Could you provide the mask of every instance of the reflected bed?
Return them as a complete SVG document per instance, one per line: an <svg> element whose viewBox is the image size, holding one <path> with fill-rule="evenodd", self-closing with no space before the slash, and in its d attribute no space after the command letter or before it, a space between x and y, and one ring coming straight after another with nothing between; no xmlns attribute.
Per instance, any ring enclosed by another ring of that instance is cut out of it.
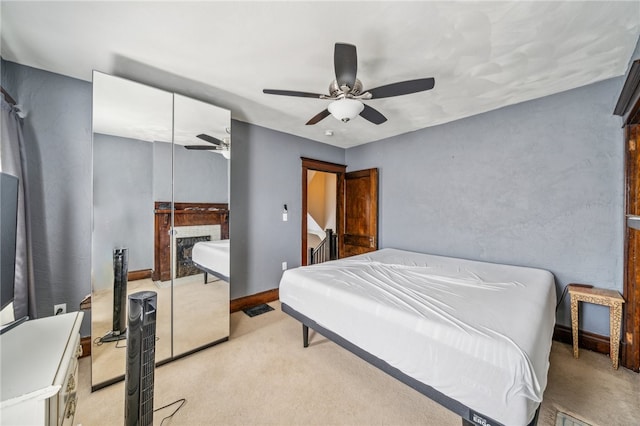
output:
<svg viewBox="0 0 640 426"><path fill-rule="evenodd" d="M472 424L493 424L524 425L534 423L546 384L550 350L555 318L555 284L553 274L544 270L479 262L384 248L372 253L285 271L279 289L282 310L302 322L304 333L310 327L450 409ZM305 334L305 346L309 337Z"/></svg>
<svg viewBox="0 0 640 426"><path fill-rule="evenodd" d="M223 240L197 242L193 247L192 254L192 260L194 265L205 272L205 284L207 281L207 273L211 274L225 281L229 282L230 268L230 244L228 238Z"/></svg>

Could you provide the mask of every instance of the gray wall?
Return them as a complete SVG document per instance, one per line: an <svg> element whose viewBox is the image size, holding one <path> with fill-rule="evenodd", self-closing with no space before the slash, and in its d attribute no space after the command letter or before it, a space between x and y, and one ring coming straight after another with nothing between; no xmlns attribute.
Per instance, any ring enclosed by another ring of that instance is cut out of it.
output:
<svg viewBox="0 0 640 426"><path fill-rule="evenodd" d="M152 160L154 144L144 141L95 133L93 141L93 213L94 223L92 248L93 280L94 289L107 289L113 287L113 248L128 247L128 271L150 269L154 268L154 239L153 184L154 168Z"/></svg>
<svg viewBox="0 0 640 426"><path fill-rule="evenodd" d="M29 190L32 203L34 254L34 268L38 316L52 316L54 304L67 303L67 311L78 311L80 301L90 293L91 211L91 107L92 87L89 83L5 61L2 61L2 86L23 106L28 115L24 121L24 135L27 146L28 172L32 186ZM90 328L87 314L83 323L82 334L88 336Z"/></svg>
<svg viewBox="0 0 640 426"><path fill-rule="evenodd" d="M193 202L228 203L229 197L229 161L219 154L206 151L189 150L176 145L174 160L174 194L175 202ZM163 142L154 142L154 193L155 201L171 201L171 145Z"/></svg>
<svg viewBox="0 0 640 426"><path fill-rule="evenodd" d="M240 122L234 120L232 124L231 205L230 226L231 248L231 299L253 294L278 287L282 271L282 262L286 260L289 268L301 265L301 208L302 200L301 179L301 156L343 164L345 150L324 144L303 139L295 136ZM282 212L284 203L288 205L288 222L282 222Z"/></svg>
<svg viewBox="0 0 640 426"><path fill-rule="evenodd" d="M380 168L379 238L381 247L393 247L459 257L548 269L556 276L558 296L565 285L571 282L590 283L600 287L622 290L623 250L623 137L620 118L611 115L623 83L622 77L581 88L378 142L348 149L346 153L346 162L351 170L373 167ZM585 330L608 336L608 309L587 304L581 316ZM568 298L564 302L558 316L559 323L570 325Z"/></svg>

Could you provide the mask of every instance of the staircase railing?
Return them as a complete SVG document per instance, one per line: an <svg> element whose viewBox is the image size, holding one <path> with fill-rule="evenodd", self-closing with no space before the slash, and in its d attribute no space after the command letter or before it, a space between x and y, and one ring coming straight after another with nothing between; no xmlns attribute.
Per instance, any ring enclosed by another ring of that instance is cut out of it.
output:
<svg viewBox="0 0 640 426"><path fill-rule="evenodd" d="M322 263L329 260L333 260L337 259L337 234L334 233L332 229L326 229L326 236L316 248L310 248L309 252L308 265Z"/></svg>

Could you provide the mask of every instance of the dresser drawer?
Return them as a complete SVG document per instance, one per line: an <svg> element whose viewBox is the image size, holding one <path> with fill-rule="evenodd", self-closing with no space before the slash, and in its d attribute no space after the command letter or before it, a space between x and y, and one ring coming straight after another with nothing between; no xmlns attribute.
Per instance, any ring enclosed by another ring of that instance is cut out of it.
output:
<svg viewBox="0 0 640 426"><path fill-rule="evenodd" d="M73 419L75 412L77 400L78 372L78 357L82 352L80 344L80 336L76 335L71 341L69 346L73 351L66 366L66 371L62 372L62 383L59 392L49 400L50 420L50 425L61 426L59 425L73 424Z"/></svg>
<svg viewBox="0 0 640 426"><path fill-rule="evenodd" d="M58 395L58 425L65 424L70 417L72 425L73 417L75 413L76 397L76 393L78 381L78 365L77 358L74 358L70 366L66 380Z"/></svg>
<svg viewBox="0 0 640 426"><path fill-rule="evenodd" d="M58 425L65 426L74 426L74 419L76 408L77 400L77 396L75 392L72 394L70 394L65 411L63 415L61 423Z"/></svg>

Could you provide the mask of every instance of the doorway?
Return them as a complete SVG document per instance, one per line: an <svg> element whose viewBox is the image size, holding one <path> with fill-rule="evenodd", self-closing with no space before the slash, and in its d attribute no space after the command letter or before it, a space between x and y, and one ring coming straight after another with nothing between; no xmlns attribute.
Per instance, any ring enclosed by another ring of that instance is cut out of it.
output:
<svg viewBox="0 0 640 426"><path fill-rule="evenodd" d="M323 260L345 257L377 250L378 246L378 168L346 172L346 166L302 157L302 227L301 238L302 242L301 265L316 264L313 252L322 242L322 237L326 238L326 244L330 245L332 251L326 250Z"/></svg>
<svg viewBox="0 0 640 426"><path fill-rule="evenodd" d="M343 197L343 183L346 166L302 157L302 225L301 234L302 238L301 265L311 264L311 253L323 244L331 244L333 238L330 234L335 233L336 237L342 232L341 218L344 210ZM324 252L323 257L328 255Z"/></svg>
<svg viewBox="0 0 640 426"><path fill-rule="evenodd" d="M337 255L337 234L335 233L337 221L337 174L333 173L314 170L307 170L307 213L306 217L307 225L307 264L313 264L335 259Z"/></svg>

